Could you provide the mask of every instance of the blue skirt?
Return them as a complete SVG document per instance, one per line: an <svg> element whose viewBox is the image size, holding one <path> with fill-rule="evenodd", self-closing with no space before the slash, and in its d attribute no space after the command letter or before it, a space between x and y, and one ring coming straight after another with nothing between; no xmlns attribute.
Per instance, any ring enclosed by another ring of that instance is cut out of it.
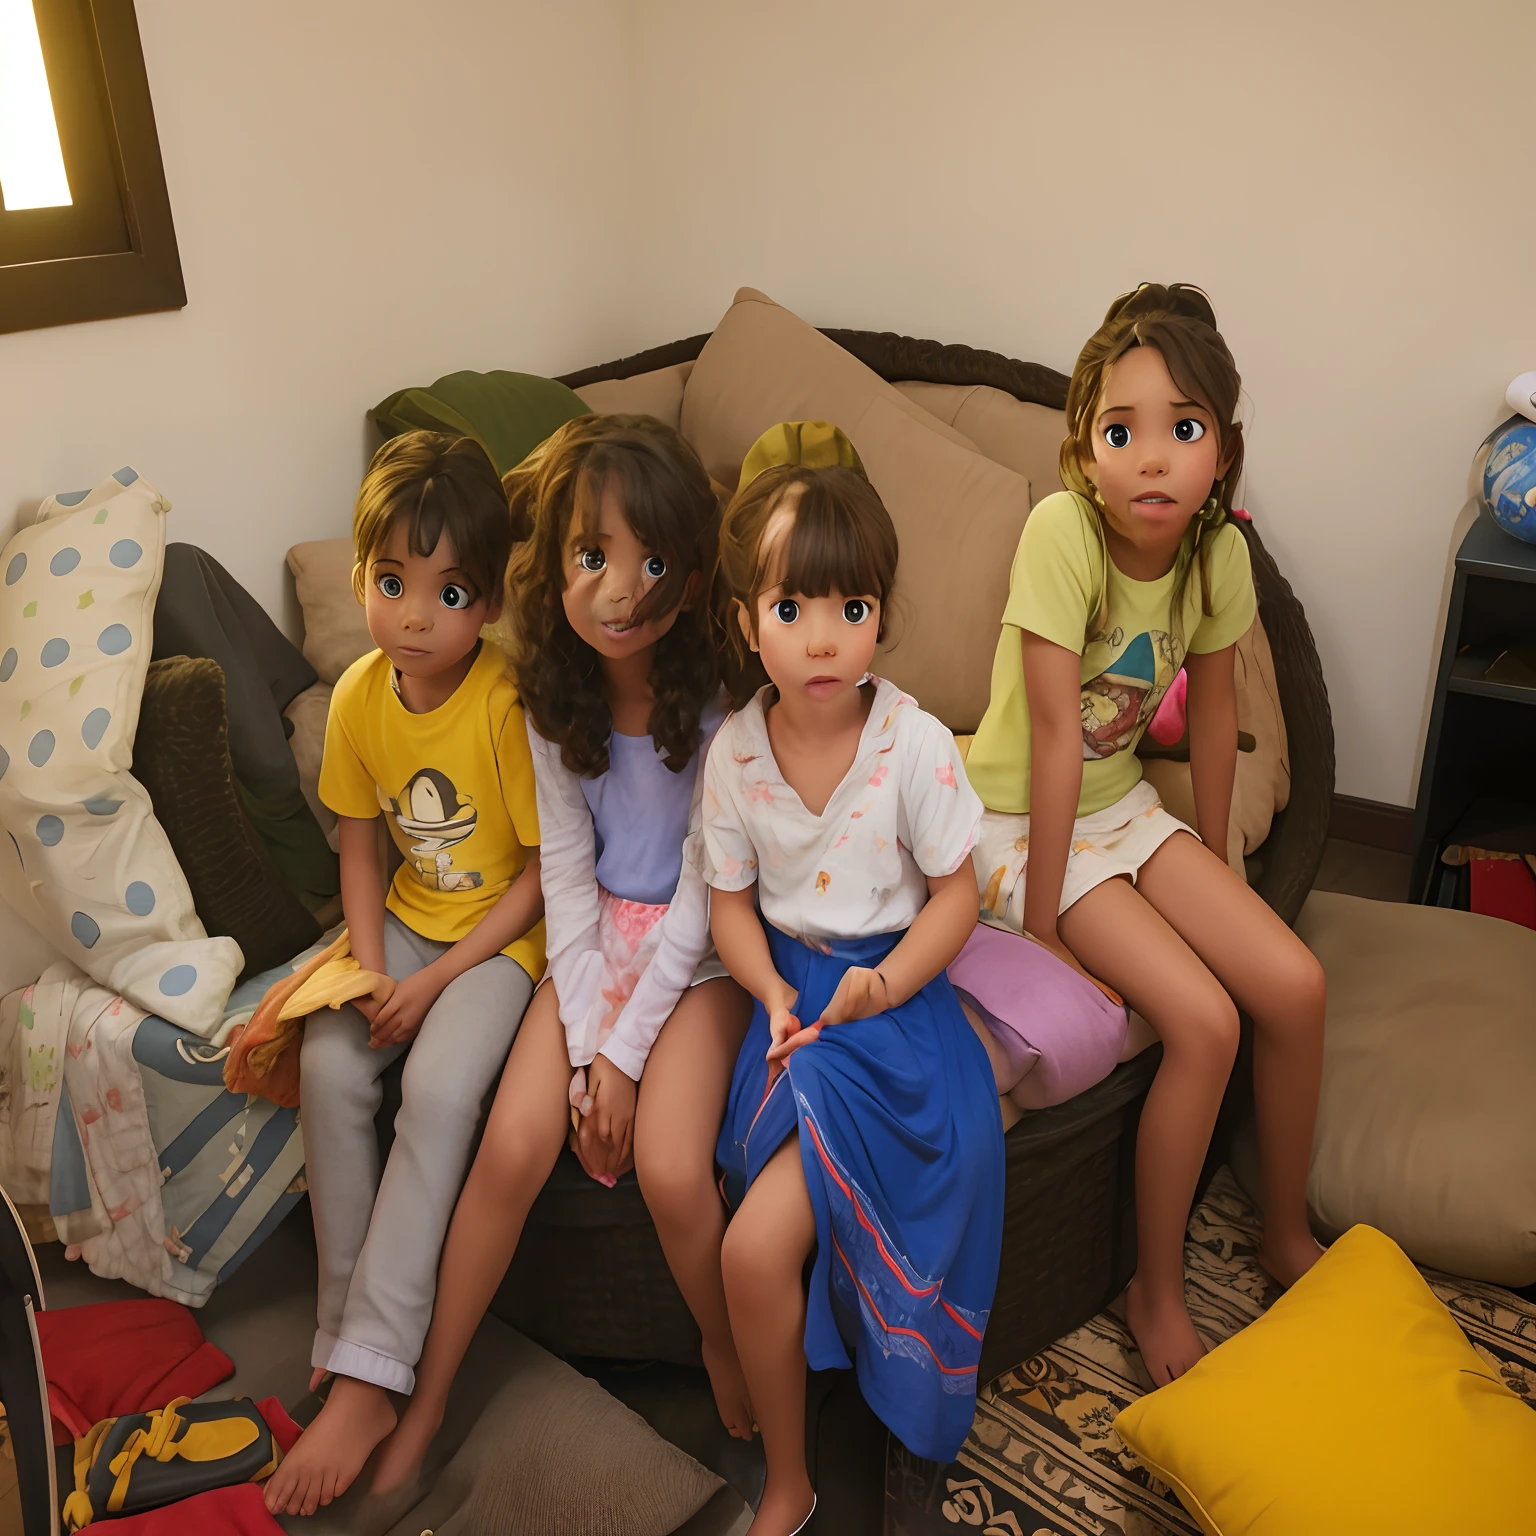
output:
<svg viewBox="0 0 1536 1536"><path fill-rule="evenodd" d="M967 1023L949 981L941 974L898 1009L825 1029L817 1040L793 1052L771 1079L765 1056L771 1042L766 1010L757 1004L737 1062L717 1152L726 1198L734 1209L784 1138L796 1132L818 1236L805 1327L805 1352L811 1369L855 1367L862 1392L877 1415L913 1454L944 1463L955 1459L973 1423L980 1349L996 1286L1004 1205L1004 1149L999 1100L987 1054ZM778 974L799 993L795 1014L807 1025L818 1017L850 966L877 966L903 936L900 932L835 943L826 955L764 924Z"/></svg>

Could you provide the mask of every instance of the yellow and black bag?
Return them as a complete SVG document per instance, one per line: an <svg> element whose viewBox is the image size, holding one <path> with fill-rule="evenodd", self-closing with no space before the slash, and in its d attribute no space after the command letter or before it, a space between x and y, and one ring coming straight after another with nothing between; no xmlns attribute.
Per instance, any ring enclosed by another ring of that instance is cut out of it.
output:
<svg viewBox="0 0 1536 1536"><path fill-rule="evenodd" d="M249 1399L196 1404L183 1396L156 1412L125 1415L101 1421L76 1443L74 1454L75 1489L65 1502L63 1512L69 1531L75 1532L101 1518L135 1513L183 1499L210 1489L268 1477L282 1456L264 1419Z"/></svg>

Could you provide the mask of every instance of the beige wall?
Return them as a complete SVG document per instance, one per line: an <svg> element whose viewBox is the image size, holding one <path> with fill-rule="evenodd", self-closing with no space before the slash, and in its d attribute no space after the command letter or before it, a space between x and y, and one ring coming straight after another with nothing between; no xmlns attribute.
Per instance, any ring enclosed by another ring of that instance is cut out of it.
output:
<svg viewBox="0 0 1536 1536"><path fill-rule="evenodd" d="M139 0L137 8L189 298L185 311L0 336L0 543L45 493L85 485L130 461L173 501L169 537L206 546L276 614L285 612L284 549L298 539L346 533L365 454L364 410L393 390L464 366L558 372L623 350L634 320L616 287L607 211L621 184L609 150L629 117L625 0L568 6L529 0Z"/></svg>
<svg viewBox="0 0 1536 1536"><path fill-rule="evenodd" d="M650 341L710 327L740 283L760 287L816 324L889 329L989 347L1068 370L1111 297L1143 278L1196 280L1210 291L1250 395L1248 504L1305 604L1324 658L1339 744L1339 791L1401 804L1412 798L1442 573L1472 451L1499 418L1508 379L1536 364L1536 202L1528 169L1536 40L1528 0L1377 4L1365 0L1079 5L1011 0L783 0L771 7L710 0L657 0L644 6L634 67L652 232L644 287Z"/></svg>
<svg viewBox="0 0 1536 1536"><path fill-rule="evenodd" d="M203 544L290 622L280 555L297 538L343 533L365 454L364 409L393 389L460 366L556 372L712 326L740 283L760 286L816 323L886 328L996 348L1067 369L1111 296L1144 277L1193 279L1211 291L1249 393L1249 505L1308 608L1332 690L1342 792L1406 804L1412 795L1442 573L1468 464L1513 374L1536 363L1536 202L1525 163L1536 40L1525 0L1143 4L1047 5L1028 0L603 0L581 7L525 0L138 1L190 302L186 311L0 337L0 540L40 497L131 462L172 497L171 537Z"/></svg>

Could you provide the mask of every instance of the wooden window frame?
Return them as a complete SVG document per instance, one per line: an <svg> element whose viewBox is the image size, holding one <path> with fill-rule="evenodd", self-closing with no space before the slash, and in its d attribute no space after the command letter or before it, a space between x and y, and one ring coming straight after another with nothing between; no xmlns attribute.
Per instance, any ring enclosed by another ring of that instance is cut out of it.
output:
<svg viewBox="0 0 1536 1536"><path fill-rule="evenodd" d="M133 0L77 0L86 18L99 73L95 85L102 95L105 132L130 249L106 254L85 254L0 265L0 333L182 308L187 299ZM57 104L63 85L66 90L90 89L88 82L57 82L49 75ZM53 210L23 210L13 216L34 219ZM61 0L38 0L40 8Z"/></svg>

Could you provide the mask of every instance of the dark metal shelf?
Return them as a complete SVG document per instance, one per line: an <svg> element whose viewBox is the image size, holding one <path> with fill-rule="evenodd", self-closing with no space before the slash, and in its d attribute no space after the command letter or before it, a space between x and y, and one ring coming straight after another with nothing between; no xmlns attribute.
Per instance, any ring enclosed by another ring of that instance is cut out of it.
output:
<svg viewBox="0 0 1536 1536"><path fill-rule="evenodd" d="M1501 579L1536 583L1536 544L1527 543L1504 531L1485 512L1470 526L1456 557L1456 567L1467 574L1490 576Z"/></svg>
<svg viewBox="0 0 1536 1536"><path fill-rule="evenodd" d="M1448 691L1469 695L1525 704L1536 705L1536 687L1487 681L1483 674L1495 658L1491 653L1469 653L1456 658L1446 684Z"/></svg>

